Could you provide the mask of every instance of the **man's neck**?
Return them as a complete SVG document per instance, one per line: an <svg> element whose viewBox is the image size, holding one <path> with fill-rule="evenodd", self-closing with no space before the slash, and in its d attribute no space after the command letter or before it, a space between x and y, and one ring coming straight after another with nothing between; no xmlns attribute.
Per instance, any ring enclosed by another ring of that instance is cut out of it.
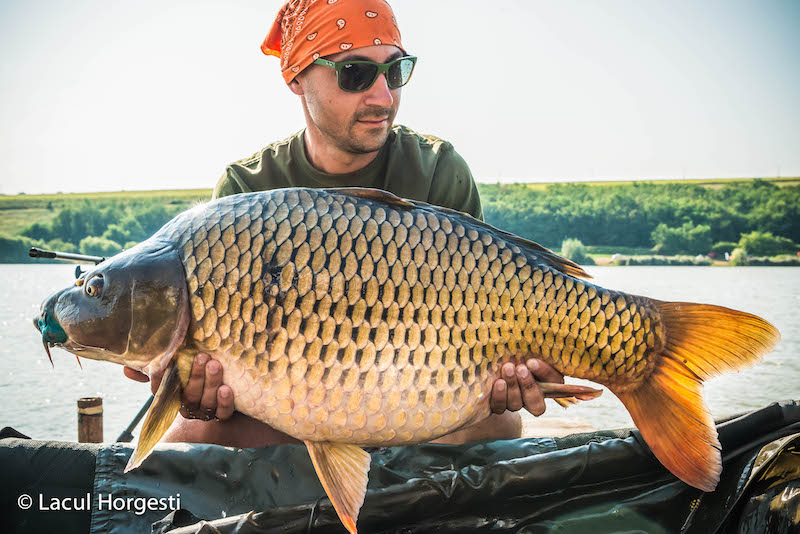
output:
<svg viewBox="0 0 800 534"><path fill-rule="evenodd" d="M328 140L324 138L322 133L313 128L306 128L304 136L307 157L312 166L325 173L332 174L343 174L355 172L367 166L377 157L379 150L374 152L359 154L346 152L332 145Z"/></svg>

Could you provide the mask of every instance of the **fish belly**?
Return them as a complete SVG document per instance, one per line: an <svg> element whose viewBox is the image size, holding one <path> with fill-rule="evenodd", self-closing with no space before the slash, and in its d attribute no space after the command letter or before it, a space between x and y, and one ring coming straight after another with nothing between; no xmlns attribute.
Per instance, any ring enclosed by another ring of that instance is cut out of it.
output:
<svg viewBox="0 0 800 534"><path fill-rule="evenodd" d="M565 374L624 388L647 377L664 333L647 299L608 291L581 280L583 270L537 245L492 228L462 214L425 205L380 200L321 190L291 189L236 196L187 212L185 220L164 231L180 243L191 302L189 342L195 349L208 352L223 363L225 382L233 388L237 409L299 439L338 441L359 444L395 444L428 441L489 415L488 394L502 362L539 356Z"/></svg>
<svg viewBox="0 0 800 534"><path fill-rule="evenodd" d="M335 370L329 381L323 381L308 372L294 384L289 376L277 378L238 359L221 355L217 358L223 362L225 381L233 390L237 410L266 423L300 440L342 442L363 445L396 445L430 441L489 415L487 390L480 382L439 387L421 382L418 388L414 382L420 377L423 381L434 373L421 373L411 364L405 373L391 365L382 372L362 373L357 365L343 371L344 379Z"/></svg>

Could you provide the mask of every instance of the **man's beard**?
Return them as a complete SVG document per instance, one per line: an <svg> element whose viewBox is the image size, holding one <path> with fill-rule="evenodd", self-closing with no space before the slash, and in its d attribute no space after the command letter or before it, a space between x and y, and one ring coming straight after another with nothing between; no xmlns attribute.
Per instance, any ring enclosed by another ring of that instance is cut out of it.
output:
<svg viewBox="0 0 800 534"><path fill-rule="evenodd" d="M336 144L340 150L354 154L364 154L376 152L381 149L386 142L390 130L392 126L395 114L392 108L373 107L356 113L346 130L339 135L328 135ZM363 123L359 123L360 120L380 120L386 118L387 124L368 132L356 134L355 129L363 127Z"/></svg>

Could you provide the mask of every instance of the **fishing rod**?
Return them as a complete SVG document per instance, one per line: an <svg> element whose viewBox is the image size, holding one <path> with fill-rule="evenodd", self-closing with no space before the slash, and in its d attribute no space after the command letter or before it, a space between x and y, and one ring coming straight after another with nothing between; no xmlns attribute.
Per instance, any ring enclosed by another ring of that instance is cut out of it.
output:
<svg viewBox="0 0 800 534"><path fill-rule="evenodd" d="M129 425L119 436L115 441L126 443L133 441L133 431L144 416L154 400L154 395L151 395Z"/></svg>
<svg viewBox="0 0 800 534"><path fill-rule="evenodd" d="M29 251L29 256L33 258L54 259L66 261L78 261L78 262L99 264L106 260L106 258L97 256L44 250L33 246ZM132 441L133 437L132 432L146 413L155 398L151 395L128 426L119 436L116 441L126 443ZM82 271L79 264L75 271L75 278L80 278L85 271Z"/></svg>
<svg viewBox="0 0 800 534"><path fill-rule="evenodd" d="M44 250L33 246L29 251L29 256L33 258L56 259L66 261L74 261L98 264L103 262L107 258L97 256ZM81 270L80 265L76 266L75 275L76 279L81 277L81 275L86 272Z"/></svg>

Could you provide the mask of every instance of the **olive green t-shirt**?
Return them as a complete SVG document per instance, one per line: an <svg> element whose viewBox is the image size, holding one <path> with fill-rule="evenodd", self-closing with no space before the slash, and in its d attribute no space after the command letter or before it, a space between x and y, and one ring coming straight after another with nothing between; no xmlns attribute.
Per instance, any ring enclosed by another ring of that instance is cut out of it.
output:
<svg viewBox="0 0 800 534"><path fill-rule="evenodd" d="M450 143L432 136L418 134L405 126L395 125L390 132L386 143L373 161L363 168L354 172L342 174L327 174L313 167L307 158L303 130L282 141L273 143L252 156L229 165L214 189L213 199L233 194L288 187L328 188L333 187L362 187L383 189L403 198L418 200L468 213L477 218L483 219L478 191L469 168Z"/></svg>

